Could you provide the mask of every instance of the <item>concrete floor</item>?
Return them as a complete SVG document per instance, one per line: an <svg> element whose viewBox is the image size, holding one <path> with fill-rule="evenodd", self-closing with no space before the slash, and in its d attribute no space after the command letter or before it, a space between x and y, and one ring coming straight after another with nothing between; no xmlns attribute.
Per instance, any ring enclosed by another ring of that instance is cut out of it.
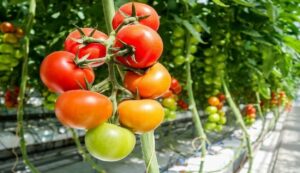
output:
<svg viewBox="0 0 300 173"><path fill-rule="evenodd" d="M274 165L273 173L300 173L300 106L297 105L289 115L286 120L284 124L281 141L279 147L277 158L275 162L275 167Z"/></svg>

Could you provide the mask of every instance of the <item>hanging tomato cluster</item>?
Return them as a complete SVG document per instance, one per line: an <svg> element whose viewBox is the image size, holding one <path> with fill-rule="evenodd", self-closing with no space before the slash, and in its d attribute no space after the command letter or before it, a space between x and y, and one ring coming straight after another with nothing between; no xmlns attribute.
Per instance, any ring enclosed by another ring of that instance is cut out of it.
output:
<svg viewBox="0 0 300 173"><path fill-rule="evenodd" d="M251 125L255 122L256 118L256 111L255 107L251 104L248 104L248 106L247 104L245 108L244 111L245 109L244 113L245 111L244 121L246 125Z"/></svg>
<svg viewBox="0 0 300 173"><path fill-rule="evenodd" d="M116 161L122 159L132 152L136 142L134 133L141 134L155 130L164 119L164 109L160 103L154 100L160 97L168 91L171 85L171 77L167 69L161 64L157 62L161 55L163 50L163 44L161 39L157 32L159 25L159 19L158 15L154 9L146 4L138 3L126 3L118 10L113 19L112 24L114 30L108 36L100 31L90 28L78 28L67 36L65 43L65 50L53 52L44 59L41 65L40 72L40 76L44 84L52 91L60 94L56 100L55 109L55 113L59 121L63 124L68 127L79 129L86 129L85 144L89 152L95 157L104 161ZM95 77L93 68L99 67L103 68L103 63L107 64L109 76L101 82L93 85ZM116 67L126 69L122 85L119 83L117 75ZM103 94L104 89L107 85L111 86L111 96L108 97Z"/></svg>
<svg viewBox="0 0 300 173"><path fill-rule="evenodd" d="M20 42L24 35L24 33L23 29L15 26L12 23L8 22L2 22L0 25L0 77L0 83L3 84L7 83L10 80L13 69L15 67L20 63L23 56L22 50Z"/></svg>
<svg viewBox="0 0 300 173"><path fill-rule="evenodd" d="M205 108L205 112L208 116L208 118L204 126L204 127L206 131L210 131L221 132L223 129L223 125L225 125L227 121L227 119L225 115L225 112L221 109L223 109L223 105L225 100L225 95L221 94L219 94L218 97L214 96L212 96L208 98L208 104L210 105Z"/></svg>

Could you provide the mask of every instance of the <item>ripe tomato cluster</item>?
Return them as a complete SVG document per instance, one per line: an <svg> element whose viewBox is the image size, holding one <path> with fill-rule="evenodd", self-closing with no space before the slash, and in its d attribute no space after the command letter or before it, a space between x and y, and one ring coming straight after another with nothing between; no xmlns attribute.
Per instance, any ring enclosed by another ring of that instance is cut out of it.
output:
<svg viewBox="0 0 300 173"><path fill-rule="evenodd" d="M199 42L196 38L192 37L189 40L189 46L188 50L189 54L187 55L185 55L186 38L185 37L187 31L182 27L177 25L173 31L171 40L172 42L173 48L171 51L171 55L174 56L174 64L177 66L183 65L185 61L193 62L195 58L194 55L197 51L197 46ZM193 26L196 31L198 32L202 32L202 29L200 25L198 24L194 24Z"/></svg>
<svg viewBox="0 0 300 173"><path fill-rule="evenodd" d="M205 112L208 116L208 118L206 122L204 127L206 131L210 131L221 132L223 129L223 125L225 125L227 121L227 119L225 115L225 112L222 110L225 99L225 97L223 94L219 94L216 98L216 96L212 96L208 98L208 104L210 105L205 108Z"/></svg>
<svg viewBox="0 0 300 173"><path fill-rule="evenodd" d="M275 107L278 106L285 104L287 101L287 97L284 91L279 91L281 92L276 93L278 92L272 92L271 94L271 98L270 102L271 106Z"/></svg>
<svg viewBox="0 0 300 173"><path fill-rule="evenodd" d="M24 35L24 33L23 29L15 26L12 23L8 22L2 22L0 25L0 77L0 83L7 83L8 81L11 77L14 66L15 67L20 63L23 56L23 54L20 42Z"/></svg>
<svg viewBox="0 0 300 173"><path fill-rule="evenodd" d="M248 104L248 106L247 104L244 110L245 114L244 119L245 124L247 125L251 125L255 122L256 118L256 110L254 106L252 104Z"/></svg>
<svg viewBox="0 0 300 173"><path fill-rule="evenodd" d="M176 112L178 109L178 105L181 109L186 110L188 109L188 105L184 100L180 98L180 95L182 91L182 87L178 80L177 79L173 77L171 83L171 85L168 91L162 96L162 100L161 100L163 107L164 105L165 116L165 120L174 120L176 117Z"/></svg>
<svg viewBox="0 0 300 173"><path fill-rule="evenodd" d="M44 59L41 65L40 72L40 76L43 82L50 90L59 94L55 106L55 113L59 121L65 126L78 129L86 129L85 144L89 152L95 157L104 161L116 161L122 159L132 152L136 142L134 133L141 134L155 130L162 122L165 114L164 109L160 103L154 100L160 97L168 91L171 85L171 77L167 69L161 64L157 62L160 57L163 50L163 44L161 39L156 31L159 26L159 18L155 10L151 7L145 4L139 3L127 3L122 6L113 18L112 25L114 29L108 36L100 31L90 28L78 28L69 34L65 41L65 50L53 52ZM107 79L97 84L93 85L95 77L93 68L99 67L104 64L107 64L109 75ZM123 85L119 83L116 73L116 65L127 70L124 76ZM108 97L103 94L101 89L106 83L110 83L112 95ZM120 96L119 91L125 92ZM179 92L177 87L175 92Z"/></svg>

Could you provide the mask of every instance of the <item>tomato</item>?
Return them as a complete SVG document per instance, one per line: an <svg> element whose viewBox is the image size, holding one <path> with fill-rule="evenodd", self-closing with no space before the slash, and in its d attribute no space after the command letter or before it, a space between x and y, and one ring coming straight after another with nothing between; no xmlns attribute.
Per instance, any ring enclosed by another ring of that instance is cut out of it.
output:
<svg viewBox="0 0 300 173"><path fill-rule="evenodd" d="M162 98L165 98L174 97L174 95L172 91L171 90L167 90L162 96Z"/></svg>
<svg viewBox="0 0 300 173"><path fill-rule="evenodd" d="M217 96L220 102L223 102L226 98L224 94L220 93L221 94L217 94L219 95Z"/></svg>
<svg viewBox="0 0 300 173"><path fill-rule="evenodd" d="M221 110L223 107L223 103L221 102L216 106L218 110Z"/></svg>
<svg viewBox="0 0 300 173"><path fill-rule="evenodd" d="M197 46L195 45L191 45L189 48L189 53L193 54L197 52Z"/></svg>
<svg viewBox="0 0 300 173"><path fill-rule="evenodd" d="M174 98L165 98L164 100L163 98L162 104L163 106L170 109L171 110L176 110L177 108L177 104Z"/></svg>
<svg viewBox="0 0 300 173"><path fill-rule="evenodd" d="M228 119L224 116L221 116L220 119L219 123L223 125L226 124L227 120Z"/></svg>
<svg viewBox="0 0 300 173"><path fill-rule="evenodd" d="M217 106L221 103L220 102L218 98L213 96L214 97L210 97L208 100L208 103L212 106Z"/></svg>
<svg viewBox="0 0 300 173"><path fill-rule="evenodd" d="M84 129L88 129L93 128L104 122L108 120L108 119L112 114L113 109L112 102L105 96L101 94L95 92L84 90L74 90L65 92L58 97L55 106L55 113L60 122L66 126L73 128Z"/></svg>
<svg viewBox="0 0 300 173"><path fill-rule="evenodd" d="M183 53L183 50L179 48L175 48L171 51L171 55L175 56L180 55Z"/></svg>
<svg viewBox="0 0 300 173"><path fill-rule="evenodd" d="M206 131L211 131L215 129L217 125L216 123L208 122L206 122L204 127Z"/></svg>
<svg viewBox="0 0 300 173"><path fill-rule="evenodd" d="M185 63L185 57L183 55L179 55L175 57L174 62L176 65L183 65L181 64Z"/></svg>
<svg viewBox="0 0 300 173"><path fill-rule="evenodd" d="M279 94L280 98L282 98L286 97L286 95L284 91L281 91Z"/></svg>
<svg viewBox="0 0 300 173"><path fill-rule="evenodd" d="M176 112L174 111L172 111L166 108L164 108L165 115L165 119L168 120L172 120L176 119Z"/></svg>
<svg viewBox="0 0 300 173"><path fill-rule="evenodd" d="M220 115L217 113L212 113L214 114L210 114L208 117L208 120L211 122L215 122L216 123L220 121Z"/></svg>
<svg viewBox="0 0 300 173"><path fill-rule="evenodd" d="M171 83L171 77L169 73L165 67L161 64L157 63L151 67L142 75L129 71L125 74L124 82L124 86L132 92L135 93L138 91L139 95L144 98L153 98L151 99L157 98L164 94L166 92L167 92L170 87Z"/></svg>
<svg viewBox="0 0 300 173"><path fill-rule="evenodd" d="M223 129L223 125L216 125L215 130L217 132L221 132Z"/></svg>
<svg viewBox="0 0 300 173"><path fill-rule="evenodd" d="M87 87L85 83L85 78L89 83L93 83L95 77L92 69L88 67L84 68L81 68L76 65L74 61L75 55L71 53L64 51L56 51L47 56L43 61L40 68L40 76L44 84L52 91L59 93L70 90L80 89L81 85L85 90Z"/></svg>
<svg viewBox="0 0 300 173"><path fill-rule="evenodd" d="M182 27L178 27L178 26L174 29L173 34L173 36L176 38L180 38L184 36L185 32L185 31Z"/></svg>
<svg viewBox="0 0 300 173"><path fill-rule="evenodd" d="M4 97L5 106L8 108L16 107L18 104L18 103L19 87L13 87L15 88L11 88L6 91Z"/></svg>
<svg viewBox="0 0 300 173"><path fill-rule="evenodd" d="M88 59L102 58L106 56L106 47L103 45L99 43L92 43L86 44L78 43L74 40L72 39L79 39L82 37L81 36L80 32L76 29L77 30L72 31L67 37L64 43L64 49L74 54L77 54L78 51L78 57L81 58L89 54ZM103 41L108 39L108 36L100 31L96 30L92 36L93 38L103 40ZM92 28L81 28L81 29L85 35L85 36L89 36L94 29ZM100 63L94 63L93 66L98 66L104 63L104 62Z"/></svg>
<svg viewBox="0 0 300 173"><path fill-rule="evenodd" d="M213 59L211 58L205 58L204 63L207 65L211 65L213 63Z"/></svg>
<svg viewBox="0 0 300 173"><path fill-rule="evenodd" d="M202 32L203 30L200 24L193 24L193 26L197 32Z"/></svg>
<svg viewBox="0 0 300 173"><path fill-rule="evenodd" d="M159 19L159 17L156 11L150 6L146 4L135 2L133 3L129 2L131 3L127 3L121 6L118 11L116 11L112 21L112 25L114 30L117 29L117 28L124 20L125 19L121 12L122 12L130 16L132 15L132 5L136 6L135 7L136 12L136 16L140 17L144 16L148 16L147 18L140 20L139 21L140 24L145 25L151 28L156 31L158 30L160 24Z"/></svg>
<svg viewBox="0 0 300 173"><path fill-rule="evenodd" d="M207 108L206 106L205 113L208 114L212 114L217 113L218 109L217 111L217 107L213 106L208 106Z"/></svg>
<svg viewBox="0 0 300 173"><path fill-rule="evenodd" d="M184 100L181 99L177 101L177 103L181 109L182 108L184 110L188 110L189 106Z"/></svg>
<svg viewBox="0 0 300 173"><path fill-rule="evenodd" d="M3 22L2 24L1 22L0 28L1 32L6 33L10 33L14 32L14 25L12 23L8 22Z"/></svg>
<svg viewBox="0 0 300 173"><path fill-rule="evenodd" d="M18 41L18 39L14 34L10 33L6 33L3 35L3 39L4 43L16 44Z"/></svg>
<svg viewBox="0 0 300 173"><path fill-rule="evenodd" d="M184 39L176 39L176 41L175 39L173 43L174 47L179 48L183 48L185 43Z"/></svg>
<svg viewBox="0 0 300 173"><path fill-rule="evenodd" d="M254 108L252 104L247 104L249 105L246 105L245 111L246 109L246 114L255 114L256 113L256 109Z"/></svg>
<svg viewBox="0 0 300 173"><path fill-rule="evenodd" d="M87 149L91 155L100 160L105 161L117 161L122 159L129 155L132 151L133 150L136 143L135 135L130 131L127 129L120 127L116 125L107 123L103 123L95 128L88 130L85 137L85 144Z"/></svg>
<svg viewBox="0 0 300 173"><path fill-rule="evenodd" d="M250 113L252 114L247 114L247 117L254 118L255 119L256 118L256 114L254 113Z"/></svg>
<svg viewBox="0 0 300 173"><path fill-rule="evenodd" d="M161 105L160 103L155 100L148 99L145 99L141 100L128 100L121 102L118 106L119 120L122 125L132 130L137 133L143 133L151 131L155 129L160 125L164 118L164 109Z"/></svg>
<svg viewBox="0 0 300 173"><path fill-rule="evenodd" d="M218 113L220 116L225 116L225 112L221 110L219 110Z"/></svg>
<svg viewBox="0 0 300 173"><path fill-rule="evenodd" d="M178 81L177 79L173 78L172 77L170 89L176 94L177 94L181 93L182 89L182 87Z"/></svg>
<svg viewBox="0 0 300 173"><path fill-rule="evenodd" d="M126 65L136 68L145 68L155 64L160 57L162 53L163 49L163 43L161 38L158 34L157 32L146 26L138 24L134 24L136 25L129 25L123 28L118 32L116 36L116 41L117 39L115 46L117 48L123 48L121 41L130 46L134 48L134 53L129 53L129 55L128 55L117 57L117 60ZM133 57L134 54L134 59Z"/></svg>
<svg viewBox="0 0 300 173"><path fill-rule="evenodd" d="M25 33L23 29L21 28L16 28L15 34L17 38L21 38L24 37Z"/></svg>

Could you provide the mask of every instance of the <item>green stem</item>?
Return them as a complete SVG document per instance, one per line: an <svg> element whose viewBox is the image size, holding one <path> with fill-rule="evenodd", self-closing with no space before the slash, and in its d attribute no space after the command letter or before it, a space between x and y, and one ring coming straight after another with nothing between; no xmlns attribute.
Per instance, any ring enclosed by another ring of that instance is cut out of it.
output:
<svg viewBox="0 0 300 173"><path fill-rule="evenodd" d="M112 23L111 25L112 21L112 20L115 14L114 1L112 0L102 0L103 9L104 13L105 21L108 33L111 33L113 30Z"/></svg>
<svg viewBox="0 0 300 173"><path fill-rule="evenodd" d="M249 164L248 173L251 173L252 172L253 158L253 154L250 137L247 130L246 126L244 122L241 114L237 106L234 102L229 91L225 82L226 81L223 81L223 85L227 101L228 101L229 105L231 108L240 126L244 136L244 138L246 142L247 149L248 159Z"/></svg>
<svg viewBox="0 0 300 173"><path fill-rule="evenodd" d="M24 125L23 121L24 117L24 101L27 82L28 71L29 51L29 36L31 28L32 28L33 22L35 15L36 5L36 1L34 0L30 0L29 12L28 19L25 30L26 34L27 33L24 39L25 42L24 47L24 57L22 67L21 81L20 88L20 92L18 98L19 101L17 111L17 128L16 130L18 135L20 139L19 142L20 148L24 162L33 173L39 173L39 172L35 166L31 163L28 157L25 138L24 135Z"/></svg>
<svg viewBox="0 0 300 173"><path fill-rule="evenodd" d="M203 173L204 171L204 165L206 154L207 153L206 146L207 138L202 125L195 101L193 91L192 82L193 84L191 73L191 67L190 62L187 58L185 65L186 65L187 84L187 88L189 103L190 107L189 108L192 112L192 118L195 125L196 131L199 138L201 142L201 159L199 173ZM186 41L186 54L188 57L189 53L189 48L190 44L189 43L190 36L188 33Z"/></svg>
<svg viewBox="0 0 300 173"><path fill-rule="evenodd" d="M85 150L81 144L79 139L78 135L74 129L70 128L68 129L71 131L72 135L73 138L77 148L78 152L82 157L84 161L88 162L92 167L94 169L99 173L107 173L103 170L104 169L100 167L99 164L96 163L92 158Z"/></svg>
<svg viewBox="0 0 300 173"><path fill-rule="evenodd" d="M159 167L155 151L155 144L154 131L153 131L146 133L142 134L140 139L141 141L143 156L145 162L146 168L146 173L159 173Z"/></svg>
<svg viewBox="0 0 300 173"><path fill-rule="evenodd" d="M258 113L263 122L262 124L262 128L259 135L256 140L257 141L259 141L263 135L265 130L266 120L264 116L263 115L262 110L260 104L261 103L260 96L258 92L256 92L257 105Z"/></svg>

